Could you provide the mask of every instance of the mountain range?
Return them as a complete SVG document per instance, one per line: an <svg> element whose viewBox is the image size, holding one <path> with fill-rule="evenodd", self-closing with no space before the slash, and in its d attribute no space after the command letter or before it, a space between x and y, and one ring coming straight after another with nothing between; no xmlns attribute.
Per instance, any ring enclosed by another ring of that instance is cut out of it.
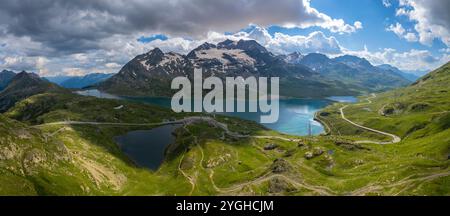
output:
<svg viewBox="0 0 450 216"><path fill-rule="evenodd" d="M344 56L331 59L322 54L313 53L305 56L298 52L287 55L275 55L253 40L242 40L236 41L226 40L217 44L205 43L194 49L186 55L173 52L165 53L157 47L147 53L136 56L129 62L116 74L97 86L100 90L119 95L138 96L169 96L173 94L170 85L172 78L179 76L185 76L192 79L194 66L203 68L204 78L213 75L221 78L241 76L246 77L252 76L259 77L280 77L280 94L284 96L297 97L319 97L337 95L356 95L364 92L385 90L407 85L412 82L405 77L402 72L391 67L375 67L365 59L354 56Z"/></svg>
<svg viewBox="0 0 450 216"><path fill-rule="evenodd" d="M60 87L41 78L36 74L23 71L17 74L13 77L5 88L0 93L0 112L3 112L14 106L16 102L20 101L33 95L51 91L56 92L65 92L67 91Z"/></svg>
<svg viewBox="0 0 450 216"><path fill-rule="evenodd" d="M415 80L408 80L405 76L403 72L392 66L386 67L378 67L374 66L369 62L366 59L348 55L338 57L331 59L322 54L312 53L302 58L299 63L307 66L329 78L340 80L346 83L350 83L371 91L380 91L398 87L405 86Z"/></svg>
<svg viewBox="0 0 450 216"><path fill-rule="evenodd" d="M113 74L96 73L92 73L84 76L60 76L44 77L44 78L53 83L57 84L62 87L67 88L76 89L80 89L88 87L94 85L103 81L111 77Z"/></svg>
<svg viewBox="0 0 450 216"><path fill-rule="evenodd" d="M332 58L319 53L312 53L304 55L299 52L283 55L275 55L253 40L242 40L238 41L226 40L217 44L205 43L192 50L186 55L173 52L165 53L158 48L137 56L130 61L116 74L107 74L95 73L82 76L64 76L44 77L44 79L65 88L79 89L89 87L94 87L100 90L118 95L135 96L171 96L174 92L170 87L172 79L178 76L185 76L192 79L193 75L193 68L198 67L203 68L204 77L215 76L220 78L241 76L246 77L252 76L259 77L280 77L280 92L281 96L300 97L321 97L343 95L356 95L367 92L382 91L407 85L418 79L415 75L403 72L392 66L386 64L375 66L365 59L348 55ZM15 75L15 72L3 70L0 74L0 90L6 87Z"/></svg>
<svg viewBox="0 0 450 216"><path fill-rule="evenodd" d="M254 122L218 115L203 121L191 121L171 132L174 142L167 146L162 164L157 171L150 171L137 165L115 141L115 137L122 136L134 130L150 130L156 127L141 125L147 123L152 125L172 119L185 119L197 114L183 113L174 113L167 109L124 100L101 99L74 94L31 73L18 73L0 95L0 101L12 93L26 92L34 95L19 101L6 112L0 113L0 195L9 195L204 195L416 195L449 195L449 182L450 104L449 90L450 72L450 62L407 87L372 95L366 100L353 104L334 103L318 113L329 133L318 136L297 136L282 134L262 127ZM343 105L348 119L364 126L396 135L401 138L401 142L378 146L376 143L389 141L390 137L361 128L347 122L343 117ZM141 126L129 126L134 122ZM69 124L69 120L79 124Z"/></svg>
<svg viewBox="0 0 450 216"><path fill-rule="evenodd" d="M316 114L328 132L324 135L303 137L278 133L252 122L228 116L200 114L204 120L200 121L196 113L175 113L168 109L133 101L95 98L78 95L32 73L22 72L17 74L4 72L14 77L2 76L7 85L0 94L0 194L5 195L378 195L449 195L449 187L450 99L449 94L450 62L406 87L372 95L356 104L333 103ZM384 85L401 85L393 82L383 82L378 76L403 81L401 74L386 66L374 66L364 59L348 56L332 58L319 54L304 55L297 53L278 57L252 43L227 42L223 44L205 44L187 55L164 53L158 48L139 56L123 67L122 71L99 85L118 79L113 85L124 84L130 89L142 80L142 86L178 75L192 76L187 70L198 64L206 68L205 74L221 77L232 75L280 76L285 83L292 78L291 84L321 92L319 85L329 94L333 82L358 89L364 84L369 85L371 76L375 77L373 88L379 88ZM162 164L157 171L148 171L136 164L115 140L133 130L150 130L168 119L189 119L185 124L169 134L175 139L165 150ZM400 142L387 145L376 145L392 140L387 134L398 136ZM149 88L158 93L163 89ZM316 77L322 81L314 83Z"/></svg>
<svg viewBox="0 0 450 216"><path fill-rule="evenodd" d="M0 72L0 91L4 89L9 83L16 74L14 72L6 70L2 70L4 71Z"/></svg>
<svg viewBox="0 0 450 216"><path fill-rule="evenodd" d="M404 78L414 82L420 78L420 76L415 74L411 73L404 72L397 68L391 65L387 64L384 64L376 66L381 69L390 71L394 73L396 73L404 77Z"/></svg>

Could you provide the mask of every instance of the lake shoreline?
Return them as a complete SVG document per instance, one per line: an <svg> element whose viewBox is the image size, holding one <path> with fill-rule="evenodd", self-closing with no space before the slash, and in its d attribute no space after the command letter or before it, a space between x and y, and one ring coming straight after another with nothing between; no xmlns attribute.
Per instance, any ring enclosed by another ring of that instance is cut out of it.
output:
<svg viewBox="0 0 450 216"><path fill-rule="evenodd" d="M166 158L166 152L168 147L176 142L176 136L174 136L174 131L182 126L180 124L163 125L147 130L138 130L130 131L124 134L120 135L114 137L114 141L122 152L128 157L133 164L139 167L144 167L154 172L158 170L161 164L163 164Z"/></svg>
<svg viewBox="0 0 450 216"><path fill-rule="evenodd" d="M326 98L291 98L286 97L280 98L279 114L279 118L277 122L270 124L259 123L260 116L267 113L257 112L228 112L214 113L219 115L236 117L241 119L253 121L269 129L285 134L298 136L319 135L326 134L327 125L320 121L317 117L317 113L326 107L334 103L341 102L353 102L357 100L357 98L350 96L334 96ZM76 91L74 92L80 95L111 99L124 100L152 105L170 109L171 105L171 98L165 97L129 97L119 96L99 91L95 89L90 89L83 91Z"/></svg>

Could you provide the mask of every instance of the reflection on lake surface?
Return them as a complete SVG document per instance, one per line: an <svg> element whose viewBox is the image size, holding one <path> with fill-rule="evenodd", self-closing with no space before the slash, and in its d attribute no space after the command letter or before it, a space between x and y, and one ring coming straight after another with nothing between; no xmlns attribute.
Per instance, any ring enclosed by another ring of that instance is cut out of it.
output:
<svg viewBox="0 0 450 216"><path fill-rule="evenodd" d="M166 147L171 144L175 142L175 138L171 133L180 126L174 125L165 125L149 130L143 130L133 131L121 136L118 136L114 138L116 142L124 153L139 166L148 168L152 170L157 170L164 159L164 155Z"/></svg>
<svg viewBox="0 0 450 216"><path fill-rule="evenodd" d="M322 133L324 130L321 124L313 120L315 111L316 112L335 101L344 102L356 102L356 97L339 96L341 97L331 97L327 99L279 99L280 108L279 119L276 123L266 124L262 124L266 127L283 133L294 135L308 135L310 126L312 134L315 135ZM127 97L117 96L95 90L78 91L77 93L82 95L99 97L101 98L120 99L144 103L156 105L169 108L171 107L171 98L151 97ZM221 114L259 122L261 113L241 112L243 113L236 112L231 113L219 113Z"/></svg>
<svg viewBox="0 0 450 216"><path fill-rule="evenodd" d="M332 97L327 97L327 99L338 102L347 103L355 103L359 100L355 97L353 96L330 96Z"/></svg>

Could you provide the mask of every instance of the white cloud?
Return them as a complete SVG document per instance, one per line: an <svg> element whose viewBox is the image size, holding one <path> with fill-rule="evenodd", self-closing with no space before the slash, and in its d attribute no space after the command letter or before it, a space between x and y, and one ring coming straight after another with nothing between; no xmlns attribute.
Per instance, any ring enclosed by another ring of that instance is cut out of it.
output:
<svg viewBox="0 0 450 216"><path fill-rule="evenodd" d="M426 50L420 50L412 49L408 51L403 52L399 52L394 49L388 48L384 49L380 51L371 52L366 47L362 50L354 51L348 50L344 50L344 53L361 57L365 58L375 65L382 64L390 64L397 67L402 70L409 71L429 71L434 69L450 61L450 56L448 53L440 56L434 56L430 51Z"/></svg>
<svg viewBox="0 0 450 216"><path fill-rule="evenodd" d="M122 67L122 66L114 62L109 62L111 63L107 63L104 65L108 68L116 69Z"/></svg>
<svg viewBox="0 0 450 216"><path fill-rule="evenodd" d="M35 66L36 69L39 74L44 74L48 73L48 69L46 68L46 64L48 64L49 60L45 57L37 57L36 61Z"/></svg>
<svg viewBox="0 0 450 216"><path fill-rule="evenodd" d="M355 24L357 25L353 25L345 24L344 20L340 19L331 19L330 17L326 16L323 17L325 21L316 25L326 29L327 29L334 33L339 33L341 34L346 33L350 33L354 32L359 28L356 26L362 27L362 25L360 21L356 21ZM303 26L306 27L310 27L308 26Z"/></svg>
<svg viewBox="0 0 450 216"><path fill-rule="evenodd" d="M418 41L417 35L415 33L411 32L407 32L400 23L396 23L395 25L392 24L385 30L390 31L396 34L398 37L406 39L409 42L414 42Z"/></svg>
<svg viewBox="0 0 450 216"><path fill-rule="evenodd" d="M338 42L334 37L326 37L321 31L313 32L306 36L296 35L297 36L292 36L280 33L276 33L273 39L267 44L267 48L277 53L285 53L283 54L294 52L296 51L307 54L308 53L313 53L317 52L325 54L337 54L342 53L341 47Z"/></svg>
<svg viewBox="0 0 450 216"><path fill-rule="evenodd" d="M37 62L38 58L34 57L16 56L8 56L4 57L1 65L0 65L2 68L9 69L17 71L28 70L32 70L37 68Z"/></svg>
<svg viewBox="0 0 450 216"><path fill-rule="evenodd" d="M337 54L342 53L341 47L335 37L332 36L328 37L323 33L319 31L313 32L306 36L300 35L289 35L281 33L276 33L273 36L268 33L267 29L254 25L250 25L251 30L248 32L238 32L231 35L227 35L215 32L209 32L206 38L199 40L190 40L178 37L169 39L164 41L156 40L146 44L136 43L132 45L129 45L130 49L121 49L121 52L127 53L131 51L129 56L134 56L138 54L143 53L150 49L157 47L165 51L173 51L185 54L205 42L214 43L218 43L227 39L236 40L244 39L245 40L255 40L259 43L267 48L268 50L277 54L284 54L298 51L304 53L318 52L326 54ZM120 40L116 39L112 44L117 45ZM118 46L110 49L113 50L118 49Z"/></svg>
<svg viewBox="0 0 450 216"><path fill-rule="evenodd" d="M390 7L392 5L390 1L391 0L382 0L382 4L386 7Z"/></svg>
<svg viewBox="0 0 450 216"><path fill-rule="evenodd" d="M335 37L332 36L328 37L321 31L317 31L313 32L308 35L290 35L277 32L273 36L268 33L267 29L257 26L251 25L252 30L248 32L241 32L231 35L226 35L215 33L210 33L207 41L211 41L215 43L228 39L234 40L245 39L250 39L255 40L267 48L268 50L277 54L285 54L294 52L309 53L313 53L318 52L332 55L342 53L341 47Z"/></svg>
<svg viewBox="0 0 450 216"><path fill-rule="evenodd" d="M409 42L414 42L418 41L417 35L414 33L409 32L410 33L406 33L404 36L405 39Z"/></svg>
<svg viewBox="0 0 450 216"><path fill-rule="evenodd" d="M362 29L363 27L362 23L360 21L356 21L355 23L354 21L354 27L357 29Z"/></svg>
<svg viewBox="0 0 450 216"><path fill-rule="evenodd" d="M439 50L439 52L446 53L450 54L450 48L443 48Z"/></svg>
<svg viewBox="0 0 450 216"><path fill-rule="evenodd" d="M417 0L400 0L399 4L400 8L397 9L396 16L407 16L409 20L415 22L414 28L418 33L418 40L423 44L427 45L431 45L434 39L438 39L442 41L448 48L450 45L450 34L449 30L450 26L450 1L446 0L435 0L431 1Z"/></svg>
<svg viewBox="0 0 450 216"><path fill-rule="evenodd" d="M64 74L70 76L81 76L85 75L85 71L81 68L64 68L63 71Z"/></svg>
<svg viewBox="0 0 450 216"><path fill-rule="evenodd" d="M404 16L408 15L409 11L408 11L404 8L398 8L396 11L396 16Z"/></svg>
<svg viewBox="0 0 450 216"><path fill-rule="evenodd" d="M255 39L274 50L281 53L299 49L304 52L322 51L328 53L337 53L340 48L335 38L316 32L306 36L292 36L280 34L272 36L265 31L254 31L249 34L243 32L233 35L226 35L217 32L234 32L251 23L264 27L275 25L304 28L313 27L320 27L339 34L352 33L363 27L361 22L348 23L342 19L336 19L312 7L309 0L269 0L265 1L251 0L220 1L200 0L155 0L151 2L140 0L87 1L81 0L68 1L63 4L55 0L46 0L42 2L32 1L19 5L15 0L3 0L0 9L0 69L24 70L37 72L44 76L68 73L75 74L98 72L106 73L115 72L124 64L136 55L147 52L155 47L159 47L165 51L187 52L206 41L215 43L227 39ZM146 44L135 41L143 35L149 35L162 32L168 36L169 40L156 40Z"/></svg>
<svg viewBox="0 0 450 216"><path fill-rule="evenodd" d="M74 59L81 63L87 63L89 60L88 56L84 53L76 53L78 54L74 54L72 55Z"/></svg>
<svg viewBox="0 0 450 216"><path fill-rule="evenodd" d="M180 37L170 37L166 40L155 40L149 43L139 43L136 39L143 35L149 35L145 32L141 32L131 35L114 35L99 41L99 49L69 55L44 57L38 51L36 56L25 56L29 49L35 50L42 45L24 38L10 39L0 38L0 42L5 41L8 45L0 48L0 69L25 70L37 72L42 76L59 75L63 74L70 75L82 75L95 72L102 73L118 72L122 66L135 56L147 52L157 46L166 52L173 51L185 54L204 42L218 43L226 39L238 40L243 39L254 39L276 54L283 54L298 51L305 54L313 52L319 52L333 56L345 54L351 54L366 58L374 64L388 63L405 70L430 70L450 60L448 50L442 50L442 55L434 56L427 50L411 50L407 52L399 52L393 49L386 49L374 52L366 49L354 51L346 49L340 45L335 37L326 35L322 32L318 31L305 35L289 35L281 33L277 33L273 36L268 33L267 29L253 25L251 31L241 32L231 35L210 31L203 39L188 39ZM19 44L9 44L14 40L23 42L24 47ZM406 31L405 29L402 34L408 37ZM393 25L394 28L400 29L397 25ZM6 54L5 50L11 53Z"/></svg>
<svg viewBox="0 0 450 216"><path fill-rule="evenodd" d="M182 37L203 38L209 31L224 32L233 32L251 23L266 27L274 25L290 27L321 27L337 33L350 33L358 30L357 26L347 23L342 19L336 19L312 7L309 0L266 0L262 1L256 0L213 1L209 0L154 0L150 2L143 0L121 0L97 1L75 0L68 1L63 4L58 0L30 1L24 4L17 4L16 0L2 0L0 10L0 25L4 25L8 33L18 36L30 36L33 41L37 41L60 52L66 52L75 53L98 48L97 42L102 39L108 38L112 35L131 35L141 31L157 33L162 32L173 37L178 36Z"/></svg>
<svg viewBox="0 0 450 216"><path fill-rule="evenodd" d="M405 30L401 24L400 23L396 23L395 25L392 24L385 30L394 32L397 36L402 37L405 32Z"/></svg>

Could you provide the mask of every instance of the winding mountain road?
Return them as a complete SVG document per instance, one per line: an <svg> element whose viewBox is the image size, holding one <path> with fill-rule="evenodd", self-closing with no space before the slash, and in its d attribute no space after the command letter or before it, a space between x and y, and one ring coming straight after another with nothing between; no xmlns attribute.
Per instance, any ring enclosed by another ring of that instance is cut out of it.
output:
<svg viewBox="0 0 450 216"><path fill-rule="evenodd" d="M249 136L240 134L229 130L226 124L219 122L212 117L198 116L192 116L179 120L163 122L151 123L118 123L110 122L70 121L62 121L58 122L46 123L39 125L33 127L38 127L52 125L89 125L112 126L159 126L173 124L187 124L199 121L205 121L224 130L228 134L232 136L242 138L249 137L263 139L272 138L279 139L287 141L298 141L296 140L283 137L279 136ZM387 144L391 144L400 142L401 138L393 134L392 134L378 130L360 125L346 118L344 113L344 109L350 105L347 105L340 108L341 118L351 124L362 129L376 133L391 137L393 141L387 142L383 142L367 140L357 141L354 143L364 143ZM377 97L373 93L372 96L367 98L368 104L372 103L371 99ZM365 105L364 104L356 104L359 105Z"/></svg>
<svg viewBox="0 0 450 216"><path fill-rule="evenodd" d="M340 110L341 118L351 124L357 127L376 133L391 137L392 139L392 141L388 142L371 141L369 140L357 141L354 143L366 143L385 144L390 144L399 143L401 140L401 138L396 135L385 132L371 128L360 125L346 118L344 113L344 109L348 107L350 105L346 105L340 108ZM372 94L372 97L367 98L368 103L365 104L370 104L373 102L369 99L375 98L377 96L374 94ZM365 105L363 104L357 104L360 105Z"/></svg>
<svg viewBox="0 0 450 216"><path fill-rule="evenodd" d="M111 126L159 126L173 124L187 124L194 123L198 121L205 121L224 130L228 135L236 137L245 138L247 137L259 139L277 139L294 142L299 140L280 136L255 136L243 135L229 130L226 124L219 122L212 117L198 116L193 116L178 120L172 121L149 123L125 123L103 122L61 121L32 126L35 127L39 127L49 125L88 125ZM250 181L239 183L226 188L221 188L216 185L214 181L214 170L210 169L209 174L209 178L215 190L223 194L227 194L242 190L244 187L255 184L261 184L275 178L279 178L296 187L297 188L304 188L321 195L336 195L337 193L329 188L311 185L297 180L282 174L266 174ZM406 185L419 182L424 182L449 175L449 172L445 172L415 179L410 179L408 178L397 183L387 186L369 185L351 192L350 195L363 195L369 192L375 191L379 191L385 188L391 187L394 185ZM391 137L392 141L388 142L368 141L357 141L357 143L391 144L400 142L401 138L393 134L360 125L346 118L344 111L349 105L344 105L340 110L341 118L354 126L376 133ZM190 176L182 170L181 163L184 158L184 153L178 165L178 169L183 176L184 176L191 186L189 195L192 195L197 185L197 174ZM373 93L372 96L367 98L368 103L355 104L358 105L370 104L372 103L371 99L377 97ZM200 167L204 159L203 149L201 149L201 154ZM52 134L55 134L63 130L65 130L62 128ZM399 195L402 191L398 191Z"/></svg>
<svg viewBox="0 0 450 216"><path fill-rule="evenodd" d="M36 127L47 126L58 125L90 125L111 126L160 126L174 124L185 124L194 122L199 121L204 121L211 122L212 120L216 121L210 117L194 116L193 117L189 117L179 120L162 122L150 123L124 123L106 122L102 122L80 121L63 121L47 123L33 126Z"/></svg>

